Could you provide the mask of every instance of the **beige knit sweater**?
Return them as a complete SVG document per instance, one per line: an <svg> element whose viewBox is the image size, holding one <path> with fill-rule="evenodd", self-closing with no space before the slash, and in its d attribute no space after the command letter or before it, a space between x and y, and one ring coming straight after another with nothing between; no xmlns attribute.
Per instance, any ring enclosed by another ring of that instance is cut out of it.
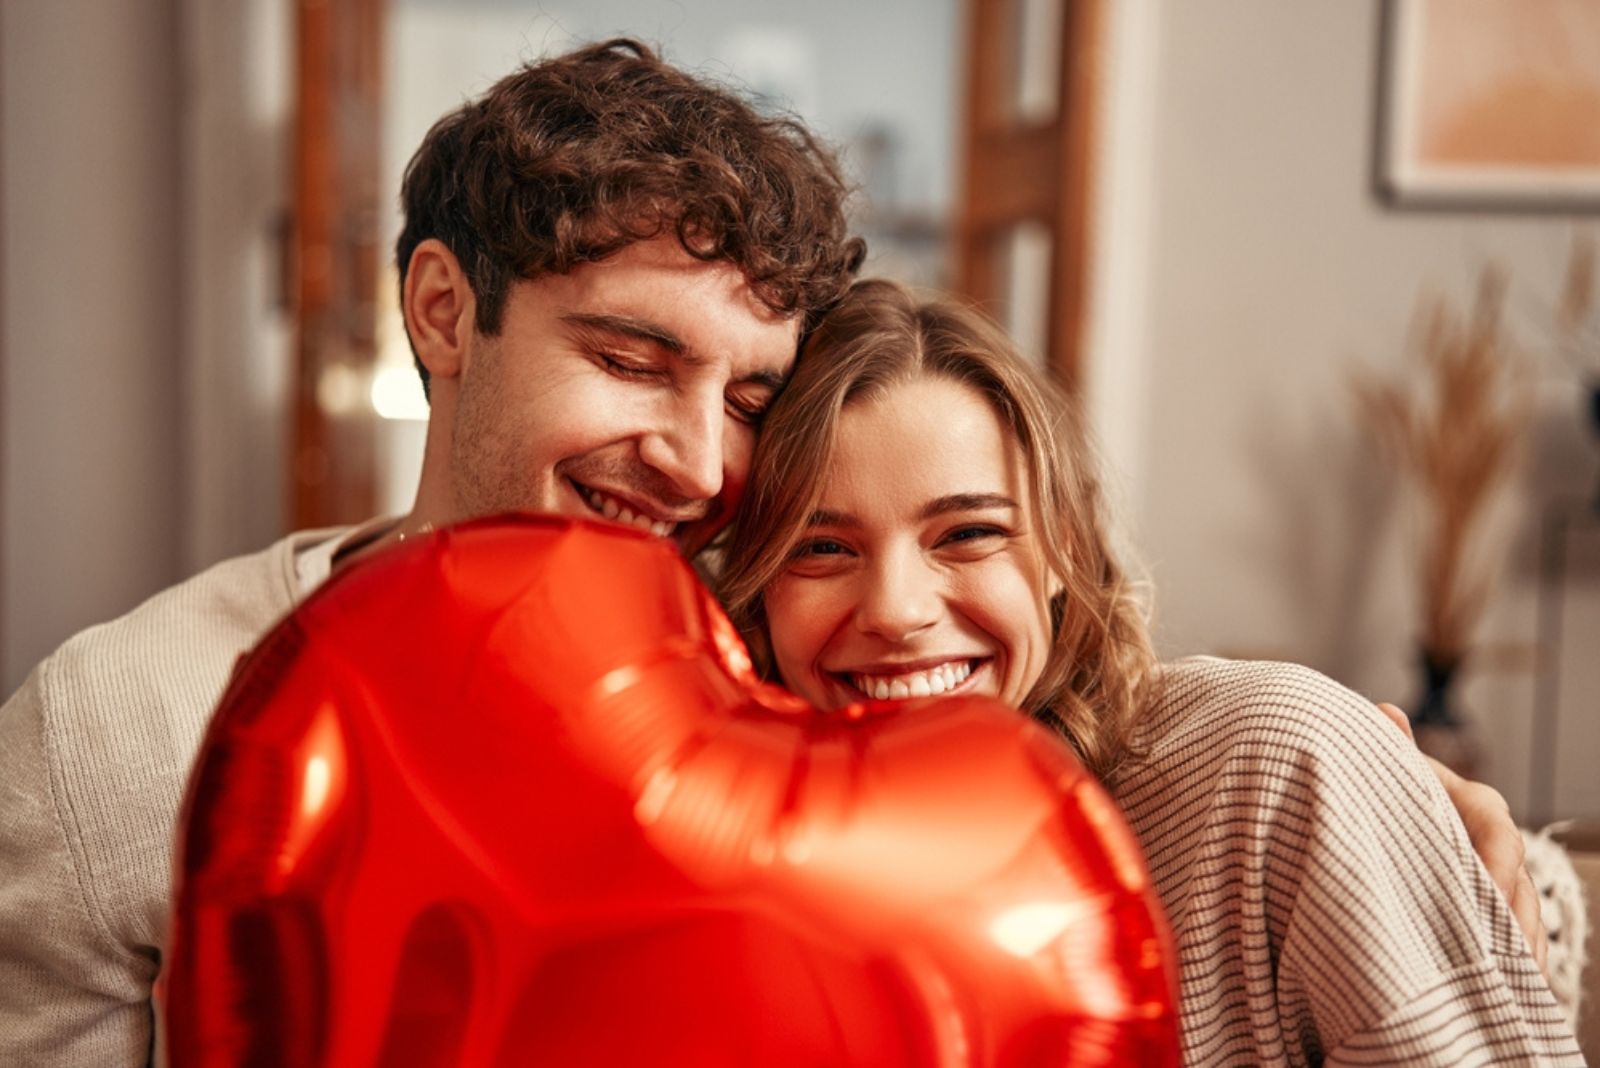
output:
<svg viewBox="0 0 1600 1068"><path fill-rule="evenodd" d="M1164 691L1147 720L1157 740L1147 758L1124 774L1113 792L1142 842L1179 945L1181 1012L1186 1065L1386 1065L1583 1064L1579 1049L1504 900L1478 859L1442 787L1413 746L1363 699L1311 670L1287 664L1194 659L1167 666Z"/></svg>
<svg viewBox="0 0 1600 1068"><path fill-rule="evenodd" d="M118 620L81 632L40 665L0 710L0 1066L111 1068L146 1064L152 1057L153 1028L151 994L168 923L173 837L182 792L205 725L239 656L295 604L297 596L295 553L343 533L325 530L294 535L256 554L230 560L155 596Z"/></svg>

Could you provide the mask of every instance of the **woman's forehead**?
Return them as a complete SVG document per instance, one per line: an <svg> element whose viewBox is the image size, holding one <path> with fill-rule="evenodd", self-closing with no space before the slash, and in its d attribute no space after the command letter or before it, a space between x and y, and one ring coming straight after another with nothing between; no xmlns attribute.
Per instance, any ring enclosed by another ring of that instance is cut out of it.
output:
<svg viewBox="0 0 1600 1068"><path fill-rule="evenodd" d="M924 376L895 383L857 398L841 410L834 447L821 479L822 496L856 500L861 506L883 498L900 503L951 493L1004 493L1020 500L1025 480L1022 452L1010 428L982 393L972 386L941 376Z"/></svg>

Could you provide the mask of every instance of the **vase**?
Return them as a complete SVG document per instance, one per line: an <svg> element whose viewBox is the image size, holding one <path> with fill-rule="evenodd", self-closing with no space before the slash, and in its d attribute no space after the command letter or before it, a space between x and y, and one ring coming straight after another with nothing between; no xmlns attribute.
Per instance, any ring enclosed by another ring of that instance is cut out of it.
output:
<svg viewBox="0 0 1600 1068"><path fill-rule="evenodd" d="M1471 727L1459 714L1455 686L1463 660L1458 657L1443 657L1424 651L1419 658L1423 676L1422 696L1409 716L1418 749L1464 777L1476 778L1479 754L1477 742Z"/></svg>

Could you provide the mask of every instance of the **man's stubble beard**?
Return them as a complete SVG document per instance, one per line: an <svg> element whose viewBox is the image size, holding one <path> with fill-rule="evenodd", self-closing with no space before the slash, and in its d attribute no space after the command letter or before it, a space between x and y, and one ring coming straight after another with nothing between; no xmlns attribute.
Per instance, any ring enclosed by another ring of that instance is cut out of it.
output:
<svg viewBox="0 0 1600 1068"><path fill-rule="evenodd" d="M529 438L513 425L514 415L506 390L497 388L502 354L499 343L478 338L469 371L463 375L457 409L456 427L451 442L452 499L458 521L511 511L547 509L553 502L539 500L539 488L524 488L524 466L516 452L515 443Z"/></svg>

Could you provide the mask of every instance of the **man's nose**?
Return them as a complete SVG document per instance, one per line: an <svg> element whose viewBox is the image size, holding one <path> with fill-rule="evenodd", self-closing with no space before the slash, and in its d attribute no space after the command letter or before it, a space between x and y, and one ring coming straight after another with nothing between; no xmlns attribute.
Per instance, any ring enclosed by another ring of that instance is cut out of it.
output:
<svg viewBox="0 0 1600 1068"><path fill-rule="evenodd" d="M639 448L641 461L666 477L677 495L688 500L700 501L714 499L721 490L724 476L723 401L719 391L713 398L707 390L680 396L675 403L663 407L656 427L642 437Z"/></svg>
<svg viewBox="0 0 1600 1068"><path fill-rule="evenodd" d="M868 580L856 613L856 625L862 632L893 642L900 642L935 624L943 611L938 578L917 548L907 547L885 555L869 569Z"/></svg>

